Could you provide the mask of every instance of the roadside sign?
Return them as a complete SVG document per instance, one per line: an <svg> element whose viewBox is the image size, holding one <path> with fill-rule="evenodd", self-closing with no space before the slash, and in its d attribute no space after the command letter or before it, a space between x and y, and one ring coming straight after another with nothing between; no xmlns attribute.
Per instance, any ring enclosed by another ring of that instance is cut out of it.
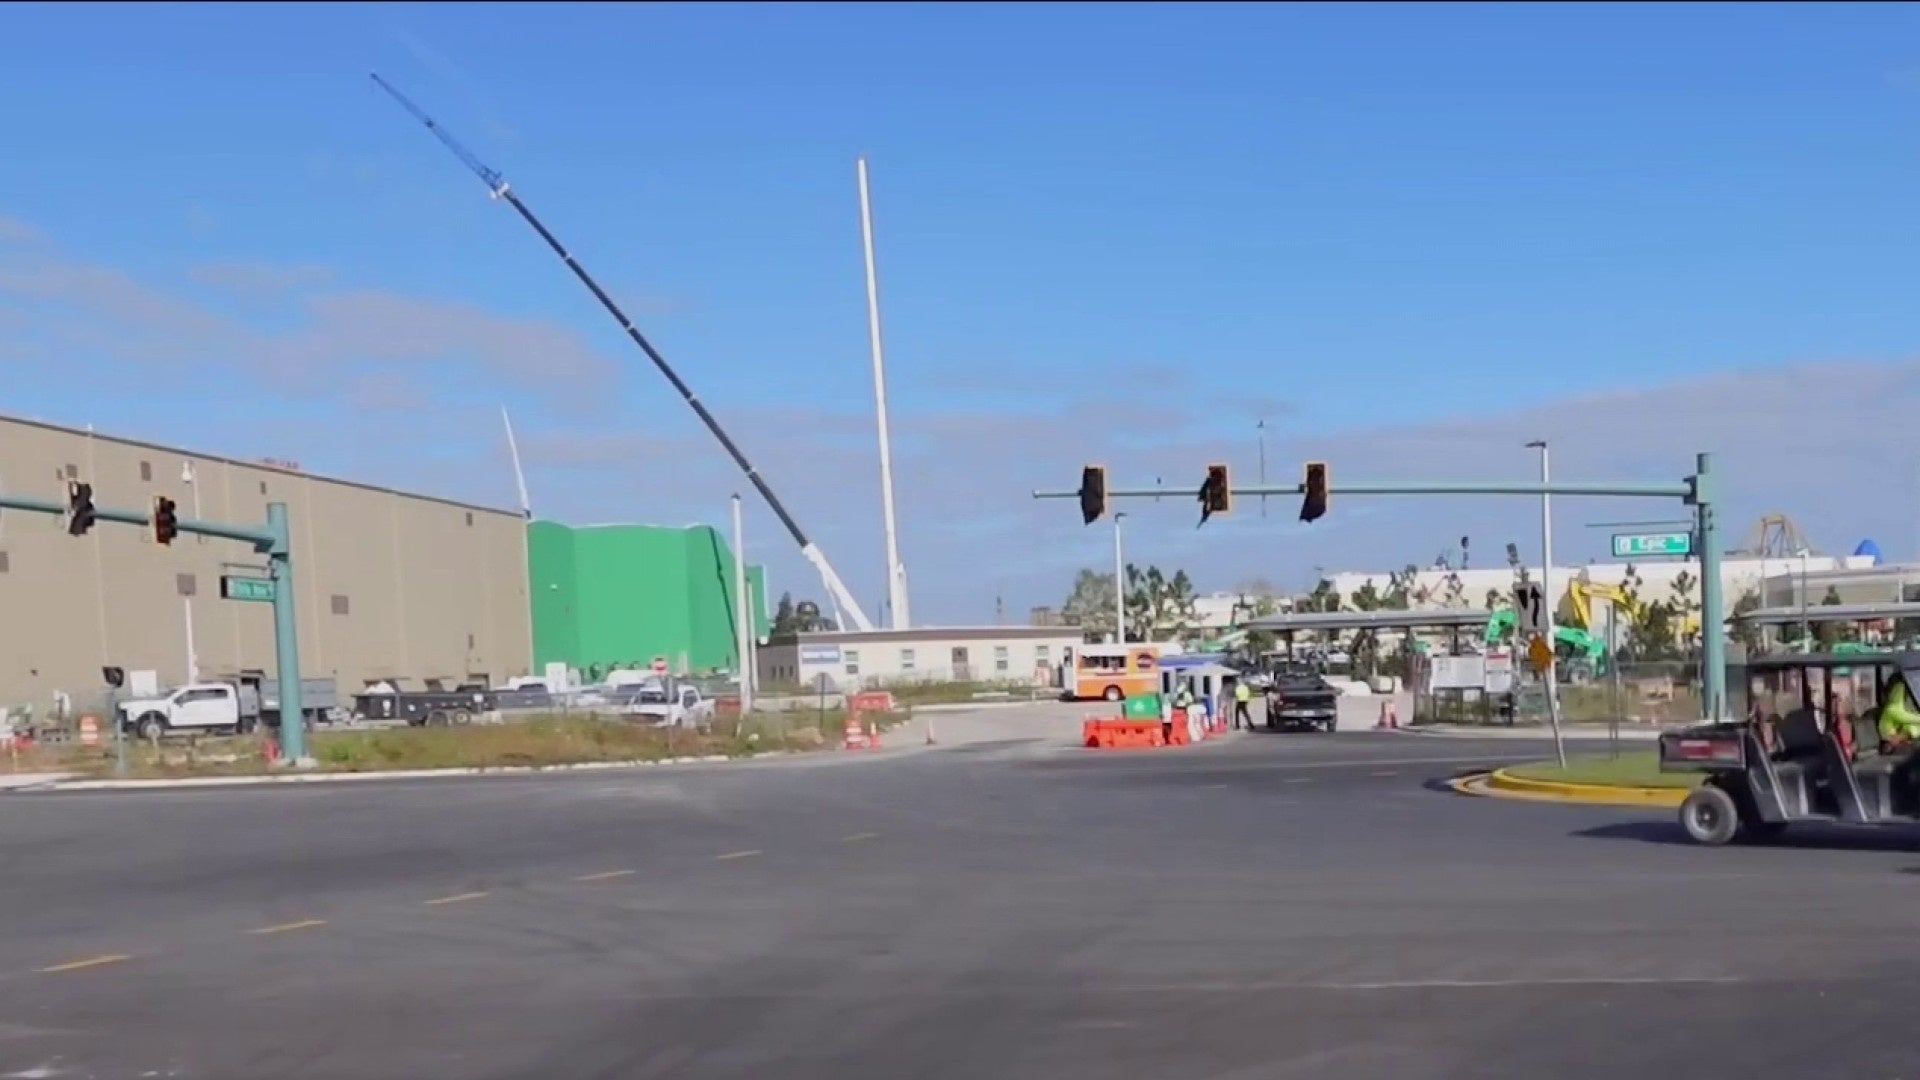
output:
<svg viewBox="0 0 1920 1080"><path fill-rule="evenodd" d="M1616 534L1612 535L1612 553L1615 558L1658 556L1685 557L1692 555L1693 546L1691 532L1666 532L1666 533Z"/></svg>
<svg viewBox="0 0 1920 1080"><path fill-rule="evenodd" d="M1503 694L1511 692L1513 687L1513 657L1509 652L1488 653L1484 658L1484 677L1483 690L1489 694Z"/></svg>
<svg viewBox="0 0 1920 1080"><path fill-rule="evenodd" d="M669 667L668 660L662 656L656 656L652 662L652 671L655 675L664 676L669 673Z"/></svg>
<svg viewBox="0 0 1920 1080"><path fill-rule="evenodd" d="M1544 589L1536 582L1528 581L1515 586L1514 593L1515 608L1518 615L1519 631L1525 635L1537 637L1544 636L1547 629L1547 616Z"/></svg>
<svg viewBox="0 0 1920 1080"><path fill-rule="evenodd" d="M1431 664L1430 688L1435 690L1450 689L1481 689L1487 676L1485 658L1477 656L1432 657Z"/></svg>
<svg viewBox="0 0 1920 1080"><path fill-rule="evenodd" d="M1535 671L1541 673L1547 672L1552 666L1554 659L1554 651L1543 636L1534 636L1531 640L1528 647L1528 658Z"/></svg>
<svg viewBox="0 0 1920 1080"><path fill-rule="evenodd" d="M271 579L231 575L222 575L220 579L220 595L224 599L259 602L272 602L275 598L275 585Z"/></svg>

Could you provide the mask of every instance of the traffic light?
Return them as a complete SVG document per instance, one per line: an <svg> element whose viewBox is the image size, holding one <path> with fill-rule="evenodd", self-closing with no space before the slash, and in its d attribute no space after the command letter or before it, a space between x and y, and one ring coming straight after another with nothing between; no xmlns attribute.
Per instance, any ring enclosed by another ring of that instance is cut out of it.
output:
<svg viewBox="0 0 1920 1080"><path fill-rule="evenodd" d="M154 541L161 545L169 545L179 532L175 501L163 495L154 495L152 503L152 533Z"/></svg>
<svg viewBox="0 0 1920 1080"><path fill-rule="evenodd" d="M67 532L73 536L82 536L92 528L95 522L92 487L89 483L76 480L67 480Z"/></svg>
<svg viewBox="0 0 1920 1080"><path fill-rule="evenodd" d="M1304 497L1299 517L1302 522L1312 522L1323 516L1328 509L1329 489L1326 464L1322 462L1308 462L1305 467L1303 490Z"/></svg>
<svg viewBox="0 0 1920 1080"><path fill-rule="evenodd" d="M1083 479L1078 493L1084 524L1091 524L1105 514L1107 502L1106 472L1104 466L1088 465L1083 468Z"/></svg>
<svg viewBox="0 0 1920 1080"><path fill-rule="evenodd" d="M1212 464L1207 467L1206 478L1199 492L1198 498L1202 507L1200 520L1203 525L1214 513L1226 513L1230 511L1231 497L1228 466L1224 464Z"/></svg>

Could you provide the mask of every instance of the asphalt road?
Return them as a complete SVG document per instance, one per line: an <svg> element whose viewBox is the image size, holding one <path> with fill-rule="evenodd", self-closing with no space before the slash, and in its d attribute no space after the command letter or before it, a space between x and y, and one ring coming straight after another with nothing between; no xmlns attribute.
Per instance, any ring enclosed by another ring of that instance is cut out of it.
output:
<svg viewBox="0 0 1920 1080"><path fill-rule="evenodd" d="M1538 746L1391 735L1259 735L1170 752L1040 754L1012 741L894 756L512 779L0 797L0 1078L767 1078L1386 1078L1700 1076L1914 1076L1920 1052L1909 973L1920 952L1916 836L1823 832L1768 849L1687 847L1666 814L1465 799L1431 783L1471 764L1539 756Z"/></svg>

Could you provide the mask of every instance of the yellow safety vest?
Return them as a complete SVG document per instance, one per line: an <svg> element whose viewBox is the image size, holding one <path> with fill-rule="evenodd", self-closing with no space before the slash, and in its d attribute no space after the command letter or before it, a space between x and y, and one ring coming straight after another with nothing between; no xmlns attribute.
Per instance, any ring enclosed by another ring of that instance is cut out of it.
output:
<svg viewBox="0 0 1920 1080"><path fill-rule="evenodd" d="M1916 712L1907 694L1904 679L1896 675L1891 690L1883 703L1878 728L1882 740L1888 742L1914 741L1920 738L1920 713Z"/></svg>

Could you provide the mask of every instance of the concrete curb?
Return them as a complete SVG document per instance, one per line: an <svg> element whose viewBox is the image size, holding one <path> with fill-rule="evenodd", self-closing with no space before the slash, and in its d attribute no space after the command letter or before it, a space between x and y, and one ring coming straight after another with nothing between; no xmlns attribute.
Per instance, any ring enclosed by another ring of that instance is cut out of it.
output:
<svg viewBox="0 0 1920 1080"><path fill-rule="evenodd" d="M1516 728L1496 727L1484 728L1420 725L1397 728L1400 733L1435 738L1543 740L1552 738L1551 730L1546 727L1522 727ZM1619 733L1620 742L1656 742L1663 729L1623 726ZM1580 727L1563 728L1562 737L1569 741L1607 741L1610 736L1606 730Z"/></svg>
<svg viewBox="0 0 1920 1080"><path fill-rule="evenodd" d="M1537 780L1516 776L1505 769L1495 769L1490 772L1462 778L1451 782L1451 786L1459 793L1479 796L1605 806L1678 808L1685 799L1689 789L1610 785Z"/></svg>
<svg viewBox="0 0 1920 1080"><path fill-rule="evenodd" d="M1048 699L1039 699L1038 701L1018 700L1009 701L997 700L978 702L954 702L935 704L908 706L908 715L957 713L1027 706L1040 703L1046 703Z"/></svg>
<svg viewBox="0 0 1920 1080"><path fill-rule="evenodd" d="M488 768L460 768L351 772L288 772L265 775L163 779L54 781L3 790L24 793L56 791L150 790L284 784L310 784L446 778L515 776L577 771L598 771L654 767L736 762L795 755L798 751L772 751L740 757L713 755L664 759L577 763L542 766L512 766Z"/></svg>

